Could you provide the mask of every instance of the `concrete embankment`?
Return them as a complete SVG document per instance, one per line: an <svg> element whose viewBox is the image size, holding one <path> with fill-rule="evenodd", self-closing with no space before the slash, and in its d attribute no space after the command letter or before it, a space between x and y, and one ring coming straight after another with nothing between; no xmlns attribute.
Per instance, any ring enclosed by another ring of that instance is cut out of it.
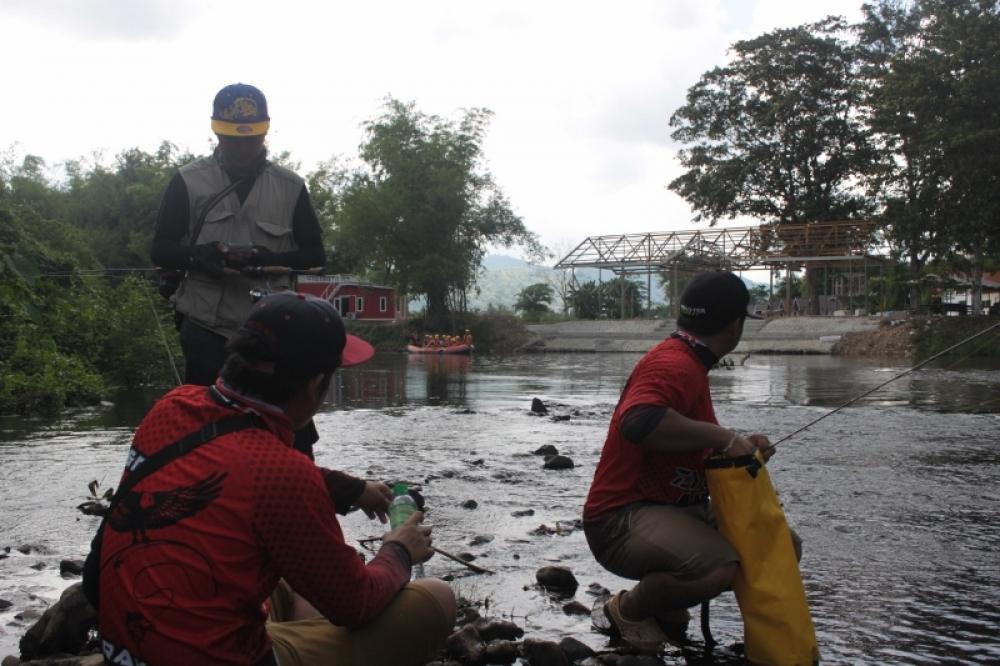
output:
<svg viewBox="0 0 1000 666"><path fill-rule="evenodd" d="M625 320L571 321L548 324L527 325L527 328L533 340L524 347L524 351L555 352L644 352L660 342L676 328L674 319L661 320ZM877 330L879 323L879 317L801 316L764 320L747 320L742 341L733 353L816 354L829 354L840 337L848 333Z"/></svg>

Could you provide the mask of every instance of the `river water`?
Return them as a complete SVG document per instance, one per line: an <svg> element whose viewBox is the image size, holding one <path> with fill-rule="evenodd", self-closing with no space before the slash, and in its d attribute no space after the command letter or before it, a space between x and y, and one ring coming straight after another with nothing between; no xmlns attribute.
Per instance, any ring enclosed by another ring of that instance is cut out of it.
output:
<svg viewBox="0 0 1000 666"><path fill-rule="evenodd" d="M790 522L806 543L802 571L825 663L900 663L925 664L1000 663L1000 364L933 367L910 374L782 444L768 466ZM486 607L484 613L513 619L531 636L556 639L569 634L595 648L607 647L605 638L591 630L589 618L564 614L564 602L536 588L534 571L551 563L570 567L581 584L575 598L590 607L589 585L594 582L616 591L629 583L605 572L592 560L581 531L574 528L600 452L610 413L638 355L533 355L505 359L388 355L340 374L327 407L316 419L322 438L316 449L318 463L371 478L406 481L423 486L438 547L455 553L468 552L496 575L476 575L438 555L425 565L429 575L451 576L459 594ZM0 655L17 653L17 640L31 622L16 619L16 613L46 608L71 581L59 577L60 558L83 558L97 519L76 512L91 479L115 486L133 427L156 395L138 394L55 421L0 420L0 464L5 484L0 526L0 580L0 598L14 603L0 614ZM724 425L768 434L773 441L905 369L902 363L815 356L754 356L732 369L711 372L717 414ZM743 628L731 593L712 603L712 631L723 646L740 640ZM550 443L577 463L570 471L545 471L533 450ZM356 541L382 532L357 512L344 519L345 533ZM566 421L529 415L531 400L537 396ZM690 655L668 652L664 663L693 663ZM476 510L461 507L469 498L479 502ZM542 524L555 533L533 533ZM477 535L492 540L471 546ZM688 635L699 638L696 620ZM533 516L511 515L531 508ZM713 660L725 664L722 651Z"/></svg>

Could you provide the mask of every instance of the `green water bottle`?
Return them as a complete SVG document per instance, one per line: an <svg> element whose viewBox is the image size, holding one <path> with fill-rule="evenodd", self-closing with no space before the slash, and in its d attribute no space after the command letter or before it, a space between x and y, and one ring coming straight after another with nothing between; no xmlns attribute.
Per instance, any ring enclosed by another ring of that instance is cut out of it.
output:
<svg viewBox="0 0 1000 666"><path fill-rule="evenodd" d="M419 509L414 499L409 493L407 484L403 483L398 483L393 486L394 498L389 507L389 521L391 529L395 529L406 522L411 515ZM419 563L413 566L413 578L419 578L424 576L423 564Z"/></svg>

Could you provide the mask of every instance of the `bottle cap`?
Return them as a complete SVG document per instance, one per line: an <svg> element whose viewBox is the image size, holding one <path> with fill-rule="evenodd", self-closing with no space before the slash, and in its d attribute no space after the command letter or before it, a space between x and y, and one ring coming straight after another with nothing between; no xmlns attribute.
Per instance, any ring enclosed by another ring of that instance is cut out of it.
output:
<svg viewBox="0 0 1000 666"><path fill-rule="evenodd" d="M399 496L404 495L408 493L408 485L405 483L398 483L393 486L392 491L395 496Z"/></svg>

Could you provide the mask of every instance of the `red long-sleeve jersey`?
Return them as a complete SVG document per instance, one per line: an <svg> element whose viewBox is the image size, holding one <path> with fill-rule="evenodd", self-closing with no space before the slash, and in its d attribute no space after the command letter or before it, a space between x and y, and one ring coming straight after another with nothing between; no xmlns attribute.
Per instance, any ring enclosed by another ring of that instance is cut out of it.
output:
<svg viewBox="0 0 1000 666"><path fill-rule="evenodd" d="M253 402L252 409L262 417L263 427L223 435L176 459L142 481L124 497L104 530L101 559L99 628L105 653L113 663L188 665L265 663L271 650L262 605L281 577L336 625L360 626L377 617L409 579L410 556L400 544L388 542L366 566L344 539L328 486L358 481L317 467L305 456L291 448L293 426L280 410ZM217 399L207 387L181 386L162 398L138 426L126 469L209 422L224 419L249 408L247 401Z"/></svg>

